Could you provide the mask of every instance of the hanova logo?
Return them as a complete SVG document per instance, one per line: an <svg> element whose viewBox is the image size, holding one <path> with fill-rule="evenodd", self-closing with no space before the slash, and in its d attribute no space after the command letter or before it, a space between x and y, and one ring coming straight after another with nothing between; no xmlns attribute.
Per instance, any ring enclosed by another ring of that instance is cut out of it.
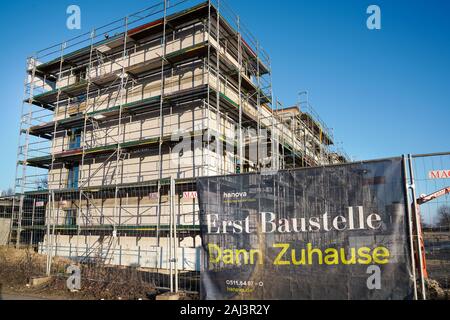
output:
<svg viewBox="0 0 450 320"><path fill-rule="evenodd" d="M223 195L223 202L226 203L238 203L255 202L256 198L251 197L248 192L224 192Z"/></svg>
<svg viewBox="0 0 450 320"><path fill-rule="evenodd" d="M224 192L223 195L224 200L237 200L247 198L248 195L247 192L232 192L230 193Z"/></svg>

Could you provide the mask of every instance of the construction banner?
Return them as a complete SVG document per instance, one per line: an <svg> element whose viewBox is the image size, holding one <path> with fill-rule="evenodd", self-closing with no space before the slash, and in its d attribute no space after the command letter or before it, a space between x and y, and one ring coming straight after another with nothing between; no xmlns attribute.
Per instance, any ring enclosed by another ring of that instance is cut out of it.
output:
<svg viewBox="0 0 450 320"><path fill-rule="evenodd" d="M355 299L413 299L413 286L403 165L402 158L378 161L264 174L249 174L199 178L197 187L200 209L203 248L201 280L201 295L203 299L214 300L258 299L264 300Z"/></svg>

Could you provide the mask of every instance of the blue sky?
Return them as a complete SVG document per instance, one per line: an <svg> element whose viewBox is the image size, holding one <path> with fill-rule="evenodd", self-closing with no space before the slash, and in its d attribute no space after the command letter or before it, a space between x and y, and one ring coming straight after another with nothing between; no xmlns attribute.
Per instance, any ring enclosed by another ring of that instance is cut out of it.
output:
<svg viewBox="0 0 450 320"><path fill-rule="evenodd" d="M310 93L310 101L321 117L334 131L337 141L342 141L348 154L360 160L400 155L406 153L424 153L450 150L448 127L450 119L450 18L450 2L445 0L426 1L422 0L369 1L361 0L331 1L319 0L311 1L301 0L280 1L242 0L227 1L272 57L274 95L287 106L297 102L297 92L307 89ZM2 154L0 170L0 190L13 185L17 149L19 115L23 91L25 58L33 52L77 35L81 32L66 29L66 8L72 4L80 5L82 12L82 33L150 5L156 1L132 0L70 0L48 0L32 1L18 0L3 3L0 15L3 45L0 55L2 74L0 86L3 96L3 111L0 123ZM371 31L366 28L366 8L373 3L379 5L382 12L382 31Z"/></svg>

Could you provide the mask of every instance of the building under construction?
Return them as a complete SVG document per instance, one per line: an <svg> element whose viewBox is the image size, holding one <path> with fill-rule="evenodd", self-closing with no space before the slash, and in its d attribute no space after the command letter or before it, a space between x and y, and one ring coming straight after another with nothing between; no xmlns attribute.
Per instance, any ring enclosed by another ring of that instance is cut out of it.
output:
<svg viewBox="0 0 450 320"><path fill-rule="evenodd" d="M29 246L46 255L66 257L78 261L182 272L199 271L200 226L195 182L197 177L317 166L346 162L348 157L334 148L332 133L306 104L285 109L273 98L270 57L224 1L219 0L205 2L181 1L164 1L71 40L38 52L28 59L17 166L16 192L22 196L13 204L19 209L12 219L9 243L18 246Z"/></svg>

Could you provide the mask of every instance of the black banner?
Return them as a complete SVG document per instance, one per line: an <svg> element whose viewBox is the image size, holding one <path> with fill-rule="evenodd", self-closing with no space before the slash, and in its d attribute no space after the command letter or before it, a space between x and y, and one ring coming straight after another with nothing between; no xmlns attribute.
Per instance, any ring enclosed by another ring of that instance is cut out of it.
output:
<svg viewBox="0 0 450 320"><path fill-rule="evenodd" d="M215 177L199 178L197 188L200 205L203 249L201 283L201 294L203 299L211 300L254 299L264 300L343 299L359 300L372 299L412 299L413 291L403 164L401 158L371 162L279 172L271 174L249 174Z"/></svg>

